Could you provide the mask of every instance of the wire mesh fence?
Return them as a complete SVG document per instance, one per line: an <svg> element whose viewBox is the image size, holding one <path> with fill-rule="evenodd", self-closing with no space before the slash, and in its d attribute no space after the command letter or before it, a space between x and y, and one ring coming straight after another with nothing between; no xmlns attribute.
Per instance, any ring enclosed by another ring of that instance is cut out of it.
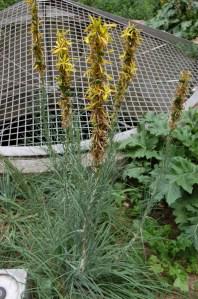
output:
<svg viewBox="0 0 198 299"><path fill-rule="evenodd" d="M60 111L57 103L60 96L56 81L55 57L51 54L56 40L56 33L58 29L69 30L69 37L72 41L71 54L75 69L72 86L72 103L76 126L80 129L81 140L90 139L91 134L90 119L90 113L86 109L86 91L88 84L86 77L84 76L87 66L88 49L84 41L85 34L84 30L89 23L89 14L97 16L100 12L94 12L74 2L63 0L40 1L38 2L42 33L46 67L45 87L46 91L45 108L47 118L43 120L41 111L40 98L41 83L38 76L33 67L32 42L30 30L31 20L26 3L21 2L5 10L0 13L0 142L0 146L27 146L42 145L46 142L43 130L43 122L46 122L51 139L54 144L59 144L64 133L61 127ZM117 128L119 132L128 130L137 126L138 122L145 112L150 111L160 112L168 111L174 94L180 71L187 68L193 73L192 87L197 84L198 79L196 62L193 58L187 57L171 43L143 31L142 35L144 41L137 54L138 69L137 74L130 86L120 111ZM110 47L113 51L108 53L108 58L112 63L106 67L112 79L112 84L117 84L120 67L120 55L122 51L122 45L120 34L125 24L113 17L109 18L101 14L106 23L117 23L117 28L112 32L113 40ZM113 97L107 104L107 110L112 111Z"/></svg>

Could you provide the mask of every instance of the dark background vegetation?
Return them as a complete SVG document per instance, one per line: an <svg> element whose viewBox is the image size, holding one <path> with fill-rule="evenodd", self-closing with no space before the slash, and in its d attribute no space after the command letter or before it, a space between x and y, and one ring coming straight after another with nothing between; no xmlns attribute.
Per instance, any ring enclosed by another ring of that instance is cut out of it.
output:
<svg viewBox="0 0 198 299"><path fill-rule="evenodd" d="M80 0L80 2L89 5L96 7L100 9L105 10L114 14L122 16L127 18L134 19L138 19L147 20L151 18L155 15L157 11L160 7L160 1L158 0L140 0L142 1L136 0Z"/></svg>
<svg viewBox="0 0 198 299"><path fill-rule="evenodd" d="M0 0L0 10L1 10L9 6L10 5L14 4L15 3L19 1L16 0Z"/></svg>
<svg viewBox="0 0 198 299"><path fill-rule="evenodd" d="M188 39L195 39L198 35L198 0L77 0L84 4L98 8L109 12L118 15L125 17L129 19L135 19L144 20L150 26L154 28L167 31L177 36L182 37ZM0 0L0 10L1 10L19 1L20 0Z"/></svg>
<svg viewBox="0 0 198 299"><path fill-rule="evenodd" d="M140 0L142 1L136 0L79 0L81 3L99 8L110 12L119 15L133 19L142 19L147 20L153 17L158 9L160 8L160 0ZM0 0L0 9L3 9L14 3L18 2L20 0Z"/></svg>

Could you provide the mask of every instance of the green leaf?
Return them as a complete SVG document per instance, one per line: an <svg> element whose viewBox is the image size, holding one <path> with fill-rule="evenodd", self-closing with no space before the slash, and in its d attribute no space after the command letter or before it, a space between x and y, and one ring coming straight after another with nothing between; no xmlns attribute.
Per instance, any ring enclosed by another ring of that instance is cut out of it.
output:
<svg viewBox="0 0 198 299"><path fill-rule="evenodd" d="M113 188L112 193L112 195L115 201L118 206L122 206L121 205L126 198L124 187L124 184L122 183L116 183Z"/></svg>
<svg viewBox="0 0 198 299"><path fill-rule="evenodd" d="M178 125L181 129L187 126L192 130L192 133L198 132L198 109L194 108L190 108L189 110L185 111L182 115L182 117ZM197 48L196 49L197 51Z"/></svg>
<svg viewBox="0 0 198 299"><path fill-rule="evenodd" d="M193 225L186 227L185 231L184 229L186 237L189 237L193 242L195 248L198 252L198 223L195 225Z"/></svg>
<svg viewBox="0 0 198 299"><path fill-rule="evenodd" d="M181 121L178 124L178 126L175 131L174 129L173 136L175 138L188 148L190 154L189 156L193 154L197 159L198 155L198 141L197 143L198 137L198 110L196 109L189 109L189 110L184 113L183 113Z"/></svg>
<svg viewBox="0 0 198 299"><path fill-rule="evenodd" d="M170 174L167 175L167 177L170 181L171 184L176 184L181 187L186 191L189 193L192 193L194 184L198 184L198 166L193 163L189 160L181 157L176 157L171 160L170 165Z"/></svg>
<svg viewBox="0 0 198 299"><path fill-rule="evenodd" d="M152 112L148 112L142 120L140 124L144 126L144 129L150 133L155 136L168 136L170 130L168 126L168 118L167 114L163 113L155 114L157 113Z"/></svg>
<svg viewBox="0 0 198 299"><path fill-rule="evenodd" d="M119 149L126 152L126 156L128 157L137 158L142 158L144 157L148 159L155 158L160 158L160 156L157 151L156 149L159 141L158 137L152 135L147 132L143 129L144 130L140 131L132 137L126 141L125 141L120 145Z"/></svg>
<svg viewBox="0 0 198 299"><path fill-rule="evenodd" d="M174 215L175 216L175 220L178 225L180 230L185 234L185 238L191 241L193 244L196 250L198 250L198 197L198 187L195 187L192 194L190 195L186 193L184 195L180 200L175 202L172 206Z"/></svg>
<svg viewBox="0 0 198 299"><path fill-rule="evenodd" d="M129 178L134 178L138 180L141 183L147 184L148 183L150 179L148 175L146 174L148 174L150 170L149 163L133 162L129 164L124 171L123 176L124 179Z"/></svg>
<svg viewBox="0 0 198 299"><path fill-rule="evenodd" d="M175 280L173 286L174 284L174 287L180 290L185 293L187 293L189 290L188 282L188 278L187 275L179 275Z"/></svg>
<svg viewBox="0 0 198 299"><path fill-rule="evenodd" d="M159 274L164 272L164 270L163 266L160 262L160 260L156 257L158 256L151 255L149 259L149 264L151 269L155 274Z"/></svg>
<svg viewBox="0 0 198 299"><path fill-rule="evenodd" d="M175 130L174 129L173 136L173 137L177 139L182 142L182 143L187 145L187 146L191 144L191 140L192 136L191 128L188 126L184 126L186 127L180 128L180 127Z"/></svg>
<svg viewBox="0 0 198 299"><path fill-rule="evenodd" d="M184 31L190 27L191 25L192 27L192 22L193 24L192 20L188 21L181 22L181 29Z"/></svg>
<svg viewBox="0 0 198 299"><path fill-rule="evenodd" d="M175 264L174 262L172 266L170 266L169 272L171 276L176 278L173 285L174 285L174 287L180 290L185 293L189 291L188 280L188 276L186 272L181 265L176 262Z"/></svg>
<svg viewBox="0 0 198 299"><path fill-rule="evenodd" d="M188 222L188 214L185 209L186 201L183 205L182 200L178 201L180 202L175 202L172 206L174 209L174 215L176 216L175 221L178 224L183 224Z"/></svg>
<svg viewBox="0 0 198 299"><path fill-rule="evenodd" d="M163 199L164 198L166 198L167 203L170 205L172 205L177 199L181 197L181 191L179 186L176 186L178 185L174 183L170 183L169 179L168 179L166 174L166 170L163 169L161 165L157 166L156 166L155 170L152 171L152 178L153 182L151 185L151 189L152 197L155 198L156 201L159 201Z"/></svg>
<svg viewBox="0 0 198 299"><path fill-rule="evenodd" d="M132 144L133 146L133 137L132 136L127 139L121 142L119 146L119 150L125 150L126 148L131 146Z"/></svg>
<svg viewBox="0 0 198 299"><path fill-rule="evenodd" d="M143 148L134 147L132 150L132 148L128 151L126 152L125 156L129 158L147 158L145 159L149 160L153 158L158 159L156 160L160 160L161 158L161 154L154 150L150 150Z"/></svg>
<svg viewBox="0 0 198 299"><path fill-rule="evenodd" d="M131 178L135 178L141 183L145 182L149 180L149 177L147 177L143 175L142 174L142 169L140 168L134 168L132 169L128 169L124 172L123 177L124 178L128 177Z"/></svg>
<svg viewBox="0 0 198 299"><path fill-rule="evenodd" d="M173 184L168 184L167 187L167 192L166 196L167 202L169 205L170 206L178 199L181 197L181 191L180 189L176 184L172 183Z"/></svg>

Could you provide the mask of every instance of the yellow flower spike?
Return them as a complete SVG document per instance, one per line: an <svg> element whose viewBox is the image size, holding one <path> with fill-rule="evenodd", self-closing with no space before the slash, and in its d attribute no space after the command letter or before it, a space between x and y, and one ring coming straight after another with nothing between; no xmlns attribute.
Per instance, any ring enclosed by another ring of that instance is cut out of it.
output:
<svg viewBox="0 0 198 299"><path fill-rule="evenodd" d="M121 36L123 41L124 48L124 52L121 56L122 62L122 68L120 72L119 78L116 95L115 98L114 108L114 112L112 117L112 121L114 122L116 118L120 108L126 91L129 86L131 80L134 76L136 73L137 68L136 66L136 62L135 55L138 48L141 44L142 40L140 32L134 25L129 23L129 24L123 31Z"/></svg>
<svg viewBox="0 0 198 299"><path fill-rule="evenodd" d="M38 8L36 0L26 0L27 5L28 4L31 14L32 18L31 29L33 45L33 52L35 61L34 64L34 69L38 72L42 79L43 79L46 66L45 67L44 58L44 53L42 45L42 35L40 32L40 26L41 22L39 19L38 12Z"/></svg>
<svg viewBox="0 0 198 299"><path fill-rule="evenodd" d="M26 0L26 2L31 8L34 2L34 0Z"/></svg>
<svg viewBox="0 0 198 299"><path fill-rule="evenodd" d="M61 70L60 69L64 71L65 73L66 71L68 75L70 74L72 75L74 71L74 68L71 62L70 61L69 57L67 57L64 53L62 57L59 57L57 64L56 63L57 69Z"/></svg>
<svg viewBox="0 0 198 299"><path fill-rule="evenodd" d="M87 62L90 68L86 71L86 75L89 80L90 85L87 91L86 95L89 102L87 106L87 110L91 111L91 122L93 126L92 138L91 155L92 153L94 167L98 167L102 161L104 157L105 151L108 141L108 133L110 121L109 120L109 115L104 106L108 100L113 91L110 86L109 80L111 80L110 76L107 73L105 67L110 62L105 59L105 55L108 51L108 45L112 39L109 31L117 25L103 23L101 18L95 18L90 15L90 23L84 32L87 32L87 36L85 37L85 41L88 45L90 49L90 53Z"/></svg>
<svg viewBox="0 0 198 299"><path fill-rule="evenodd" d="M180 118L183 110L183 104L185 103L189 87L189 83L191 79L191 74L189 71L185 70L181 72L179 82L176 91L175 97L173 101L170 113L169 120L169 126L171 130L175 129Z"/></svg>
<svg viewBox="0 0 198 299"><path fill-rule="evenodd" d="M52 52L53 54L58 56L59 55L61 56L65 54L67 55L68 53L68 49L70 48L71 44L71 42L64 37L68 34L68 31L58 31L57 34L57 38L56 45L53 51Z"/></svg>
<svg viewBox="0 0 198 299"><path fill-rule="evenodd" d="M70 60L70 58L69 51L71 46L71 42L67 39L68 31L57 31L57 37L56 44L52 52L54 56L56 56L57 61L56 65L58 72L57 82L61 92L61 97L59 101L58 100L58 104L61 110L61 115L62 127L64 128L68 128L70 124L72 111L71 103L70 99L71 89L70 84L71 86L72 76L74 72L74 67Z"/></svg>

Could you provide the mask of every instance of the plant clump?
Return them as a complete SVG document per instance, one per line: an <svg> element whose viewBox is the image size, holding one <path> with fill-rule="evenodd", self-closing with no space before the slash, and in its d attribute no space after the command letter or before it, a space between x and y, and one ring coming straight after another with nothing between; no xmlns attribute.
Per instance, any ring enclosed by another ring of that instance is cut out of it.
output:
<svg viewBox="0 0 198 299"><path fill-rule="evenodd" d="M124 51L122 57L122 65L115 97L113 115L110 116L105 107L114 91L110 84L111 79L106 70L108 47L112 39L109 31L116 25L103 23L101 18L90 18L91 22L86 30L87 35L85 40L90 50L87 62L89 67L86 74L89 82L89 87L86 95L89 102L86 108L91 112L91 121L93 128L91 153L94 161L92 170L82 163L81 148L77 132L72 128L71 138L65 137L62 155L56 154L48 143L50 163L49 167L50 173L25 176L12 166L10 160L5 160L5 174L0 179L0 208L2 216L0 220L1 243L0 252L2 268L21 267L29 270L31 292L32 298L109 299L157 299L164 288L169 288L169 282L184 293L188 292L188 274L198 274L197 254L198 250L197 220L198 216L198 110L193 109L183 112L183 105L186 99L191 74L187 71L182 71L170 115L149 113L141 120L137 129L137 134L121 143L120 148L127 164L117 165L114 150L106 151L109 132L115 121L127 89L136 72L136 52L141 43L140 31L131 24L123 31ZM56 65L58 72L57 81L62 95L58 103L61 109L62 127L69 130L72 118L71 95L71 85L74 67L70 59L71 42L67 38L68 32L58 30L56 44L52 52L57 60ZM33 15L32 30L34 43L35 67L44 81L44 61L42 47L42 36L39 32L38 6L35 0L28 0ZM123 207L127 209L128 214L123 213ZM129 220L131 209L133 218ZM106 155L105 163L101 163ZM115 192L117 199L115 204Z"/></svg>
<svg viewBox="0 0 198 299"><path fill-rule="evenodd" d="M120 243L124 236L126 241L126 231L122 233L118 223L122 222L116 218L118 211L114 204L112 193L112 187L115 162L112 152L107 161L101 165L99 172L94 172L81 164L81 157L78 153L80 149L76 150L77 146L74 141L69 147L65 146L63 155L56 155L54 162L54 157L50 156L51 162L50 172L46 174L25 176L11 166L11 162L7 161L6 165L7 173L0 180L0 208L1 212L0 229L3 233L0 248L1 268L15 268L22 267L28 270L29 279L28 292L31 298L54 299L132 299L154 299L163 287L156 277L145 266L140 251L141 244L136 243L133 232L127 237L131 240Z"/></svg>
<svg viewBox="0 0 198 299"><path fill-rule="evenodd" d="M69 51L70 51L71 43L68 39L67 36L68 32L63 31L59 31L58 30L57 35L56 45L53 51L53 53L57 58L57 63L56 65L58 72L57 82L61 92L61 97L59 101L58 100L58 104L61 110L62 126L64 128L68 128L70 124L71 116L71 104L70 100L71 94L71 84L72 76L74 72L74 67L70 60L70 56Z"/></svg>

